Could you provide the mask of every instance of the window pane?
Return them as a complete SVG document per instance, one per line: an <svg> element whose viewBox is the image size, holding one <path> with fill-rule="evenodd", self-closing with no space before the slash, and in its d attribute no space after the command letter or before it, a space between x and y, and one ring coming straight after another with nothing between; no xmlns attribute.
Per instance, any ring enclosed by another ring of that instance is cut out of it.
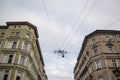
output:
<svg viewBox="0 0 120 80"><path fill-rule="evenodd" d="M16 76L16 80L20 80L20 76Z"/></svg>
<svg viewBox="0 0 120 80"><path fill-rule="evenodd" d="M16 36L18 37L20 33L18 32L16 32Z"/></svg>
<svg viewBox="0 0 120 80"><path fill-rule="evenodd" d="M0 41L0 48L2 44Z"/></svg>
<svg viewBox="0 0 120 80"><path fill-rule="evenodd" d="M8 63L12 63L13 55L9 55Z"/></svg>
<svg viewBox="0 0 120 80"><path fill-rule="evenodd" d="M5 73L4 78L3 80L8 80L8 74L6 74Z"/></svg>
<svg viewBox="0 0 120 80"><path fill-rule="evenodd" d="M12 48L16 48L16 46L17 42L13 42L12 47Z"/></svg>
<svg viewBox="0 0 120 80"><path fill-rule="evenodd" d="M27 46L29 46L25 43L23 47L23 50L27 51L25 50L27 50Z"/></svg>
<svg viewBox="0 0 120 80"><path fill-rule="evenodd" d="M4 37L5 35L5 33L1 33L1 37Z"/></svg>
<svg viewBox="0 0 120 80"><path fill-rule="evenodd" d="M20 65L23 65L24 63L24 61L25 57L21 56L20 61Z"/></svg>
<svg viewBox="0 0 120 80"><path fill-rule="evenodd" d="M21 80L21 76L22 74L21 73L17 73L16 76L16 80Z"/></svg>
<svg viewBox="0 0 120 80"><path fill-rule="evenodd" d="M96 47L94 50L94 54L98 54L98 51Z"/></svg>
<svg viewBox="0 0 120 80"><path fill-rule="evenodd" d="M102 68L101 62L97 61L95 62L96 66L96 69L98 69Z"/></svg>
<svg viewBox="0 0 120 80"><path fill-rule="evenodd" d="M113 50L112 46L108 46L109 51L112 52L113 52Z"/></svg>
<svg viewBox="0 0 120 80"><path fill-rule="evenodd" d="M8 80L8 75L9 71L5 71L4 77L3 80Z"/></svg>
<svg viewBox="0 0 120 80"><path fill-rule="evenodd" d="M95 44L96 42L95 37L93 40L92 38L92 43Z"/></svg>
<svg viewBox="0 0 120 80"><path fill-rule="evenodd" d="M113 67L117 67L117 63L115 59L113 59L112 62Z"/></svg>

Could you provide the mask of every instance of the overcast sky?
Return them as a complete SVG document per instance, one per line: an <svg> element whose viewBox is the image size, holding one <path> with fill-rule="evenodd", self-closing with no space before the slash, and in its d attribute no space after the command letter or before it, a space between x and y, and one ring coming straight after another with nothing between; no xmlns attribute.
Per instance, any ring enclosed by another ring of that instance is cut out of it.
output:
<svg viewBox="0 0 120 80"><path fill-rule="evenodd" d="M39 33L39 39L42 52L45 64L45 69L49 80L74 80L73 73L73 71L77 57L81 48L81 45L85 36L90 33L96 30L97 29L120 30L120 0L0 0L0 25L6 25L5 22L10 21L27 21L37 26ZM53 53L55 49L56 50L57 50L61 49L61 48L68 52L66 53L65 58L61 58L61 56Z"/></svg>

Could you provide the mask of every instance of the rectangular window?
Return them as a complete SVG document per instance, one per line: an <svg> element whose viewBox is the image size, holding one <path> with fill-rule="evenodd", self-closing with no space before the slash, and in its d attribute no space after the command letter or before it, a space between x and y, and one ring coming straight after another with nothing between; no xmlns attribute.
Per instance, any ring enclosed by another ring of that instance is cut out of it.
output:
<svg viewBox="0 0 120 80"><path fill-rule="evenodd" d="M4 37L5 35L5 33L1 33L1 37Z"/></svg>
<svg viewBox="0 0 120 80"><path fill-rule="evenodd" d="M91 73L91 68L89 67L88 71L89 69L89 73Z"/></svg>
<svg viewBox="0 0 120 80"><path fill-rule="evenodd" d="M94 37L92 40L93 45L94 44L96 43L96 39Z"/></svg>
<svg viewBox="0 0 120 80"><path fill-rule="evenodd" d="M96 67L96 69L101 69L102 67L101 62L100 61L96 61L95 63Z"/></svg>
<svg viewBox="0 0 120 80"><path fill-rule="evenodd" d="M16 48L17 42L13 42L12 47L12 48Z"/></svg>
<svg viewBox="0 0 120 80"><path fill-rule="evenodd" d="M94 48L94 54L97 55L98 53L98 49L96 48Z"/></svg>
<svg viewBox="0 0 120 80"><path fill-rule="evenodd" d="M27 46L29 46L25 43L23 47L23 50L27 51Z"/></svg>
<svg viewBox="0 0 120 80"><path fill-rule="evenodd" d="M109 52L113 52L113 47L112 46L108 46L108 48Z"/></svg>
<svg viewBox="0 0 120 80"><path fill-rule="evenodd" d="M0 48L2 44L2 43L1 41L0 44Z"/></svg>
<svg viewBox="0 0 120 80"><path fill-rule="evenodd" d="M24 64L25 57L21 56L19 64L22 65Z"/></svg>
<svg viewBox="0 0 120 80"><path fill-rule="evenodd" d="M16 35L18 38L20 33L18 31L17 33L16 31Z"/></svg>
<svg viewBox="0 0 120 80"><path fill-rule="evenodd" d="M13 57L13 55L9 55L8 63L12 63Z"/></svg>
<svg viewBox="0 0 120 80"><path fill-rule="evenodd" d="M4 74L4 76L3 80L8 80L9 75L9 71L6 70Z"/></svg>
<svg viewBox="0 0 120 80"><path fill-rule="evenodd" d="M120 74L116 74L116 80L120 80Z"/></svg>
<svg viewBox="0 0 120 80"><path fill-rule="evenodd" d="M18 72L16 75L16 80L21 80L21 78L22 74Z"/></svg>
<svg viewBox="0 0 120 80"><path fill-rule="evenodd" d="M114 59L112 59L112 63L113 67L117 67L117 61Z"/></svg>

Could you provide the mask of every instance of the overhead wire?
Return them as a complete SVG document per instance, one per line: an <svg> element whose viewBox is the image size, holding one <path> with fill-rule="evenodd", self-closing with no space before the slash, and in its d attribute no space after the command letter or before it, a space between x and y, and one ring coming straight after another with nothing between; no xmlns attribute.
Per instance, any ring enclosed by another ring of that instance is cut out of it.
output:
<svg viewBox="0 0 120 80"><path fill-rule="evenodd" d="M95 0L95 1L91 7L87 14L81 22L75 33L76 35L79 30L81 26L89 15L91 11L92 11L98 0ZM66 45L65 47L64 45L64 50L66 46L69 45L74 38L76 36L73 35L69 41Z"/></svg>
<svg viewBox="0 0 120 80"><path fill-rule="evenodd" d="M109 27L114 24L115 24L120 21L120 18L116 20L109 24L103 27Z"/></svg>
<svg viewBox="0 0 120 80"><path fill-rule="evenodd" d="M70 31L64 40L60 48L61 51L62 47L66 44L65 43L69 37L75 26L77 22L82 14L88 3L88 0L86 0L85 4L79 14L75 20L75 22L74 22L72 27Z"/></svg>
<svg viewBox="0 0 120 80"><path fill-rule="evenodd" d="M120 21L120 18L107 25L102 28L107 27L108 27L113 25ZM80 43L82 41L79 41L75 43L68 47L66 48L68 49Z"/></svg>
<svg viewBox="0 0 120 80"><path fill-rule="evenodd" d="M52 29L53 37L55 38L55 42L58 47L58 45L56 37L52 24L50 20L50 18L48 14L46 5L44 0L42 0L43 6L47 16L48 20L49 23Z"/></svg>

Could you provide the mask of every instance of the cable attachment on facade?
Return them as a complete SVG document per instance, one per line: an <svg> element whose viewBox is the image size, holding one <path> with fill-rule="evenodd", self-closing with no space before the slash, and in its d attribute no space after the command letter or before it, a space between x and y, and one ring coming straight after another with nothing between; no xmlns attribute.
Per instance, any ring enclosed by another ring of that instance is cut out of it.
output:
<svg viewBox="0 0 120 80"><path fill-rule="evenodd" d="M62 56L63 59L65 56L66 53L67 55L67 51L61 50L55 50L54 53L56 53L61 56Z"/></svg>

